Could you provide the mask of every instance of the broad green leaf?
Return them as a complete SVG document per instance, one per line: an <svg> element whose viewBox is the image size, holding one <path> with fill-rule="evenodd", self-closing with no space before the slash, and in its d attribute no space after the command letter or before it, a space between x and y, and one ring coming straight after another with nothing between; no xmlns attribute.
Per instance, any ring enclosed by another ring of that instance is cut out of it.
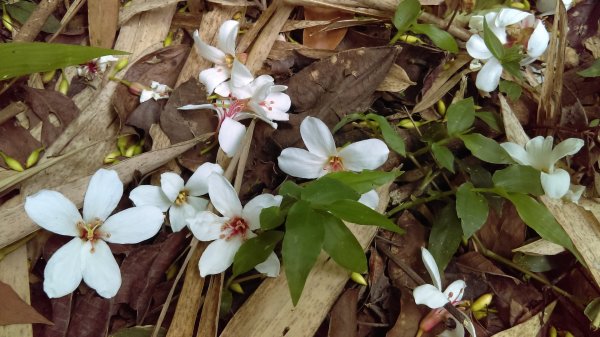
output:
<svg viewBox="0 0 600 337"><path fill-rule="evenodd" d="M373 114L368 114L366 117L378 123L380 129L385 142L389 147L397 153L403 156L406 156L405 142L393 128L385 117L379 115Z"/></svg>
<svg viewBox="0 0 600 337"><path fill-rule="evenodd" d="M471 183L476 187L481 188L489 188L493 187L492 176L489 171L484 168L481 165L473 164L471 165L464 165L464 169L469 175ZM459 162L459 164L465 162Z"/></svg>
<svg viewBox="0 0 600 337"><path fill-rule="evenodd" d="M428 248L435 259L438 265L440 272L444 270L451 258L455 253L462 239L462 231L460 223L455 211L455 206L453 202L451 202L440 211L434 220L430 235Z"/></svg>
<svg viewBox="0 0 600 337"><path fill-rule="evenodd" d="M399 34L403 33L408 30L411 25L415 23L420 13L421 7L419 0L402 0L396 9L392 22L398 31Z"/></svg>
<svg viewBox="0 0 600 337"><path fill-rule="evenodd" d="M447 169L454 174L454 156L452 152L445 146L434 142L431 146L432 153L438 163L443 167Z"/></svg>
<svg viewBox="0 0 600 337"><path fill-rule="evenodd" d="M501 61L504 59L505 54L505 49L502 43L489 27L486 19L484 17L483 24L484 30L484 34L483 39L485 44L495 58Z"/></svg>
<svg viewBox="0 0 600 337"><path fill-rule="evenodd" d="M521 219L531 228L539 234L542 238L566 248L579 258L580 256L568 235L545 206L539 203L534 199L528 195L511 193L505 196L514 204Z"/></svg>
<svg viewBox="0 0 600 337"><path fill-rule="evenodd" d="M454 53L458 53L458 46L453 36L446 31L441 29L436 26L432 24L414 24L410 29L414 32L418 34L423 34L427 36L435 45L441 49Z"/></svg>
<svg viewBox="0 0 600 337"><path fill-rule="evenodd" d="M357 172L344 171L329 173L325 177L337 180L350 187L358 193L362 194L387 183L394 180L396 178L401 175L402 171L394 170L388 172L384 171L364 170L362 172L356 173Z"/></svg>
<svg viewBox="0 0 600 337"><path fill-rule="evenodd" d="M510 100L515 101L521 96L522 92L522 87L518 84L514 82L504 80L500 80L499 85L499 90L504 93L506 93L507 96Z"/></svg>
<svg viewBox="0 0 600 337"><path fill-rule="evenodd" d="M9 15L21 24L25 23L31 14L37 7L38 5L29 1L19 1L19 2L5 6ZM46 33L55 33L60 27L60 22L54 15L50 15L40 30Z"/></svg>
<svg viewBox="0 0 600 337"><path fill-rule="evenodd" d="M463 184L457 189L456 198L456 212L461 221L463 234L467 239L483 226L488 217L489 207L486 199L478 193L471 190L475 187L469 182Z"/></svg>
<svg viewBox="0 0 600 337"><path fill-rule="evenodd" d="M284 181L286 182L283 182L279 189L279 194L284 196L287 195L293 197L297 199L300 199L302 189L303 188L292 181L288 180Z"/></svg>
<svg viewBox="0 0 600 337"><path fill-rule="evenodd" d="M502 65L503 69L510 73L512 75L519 79L523 80L523 75L520 69L521 69L520 63L517 61L512 61L510 62L502 62Z"/></svg>
<svg viewBox="0 0 600 337"><path fill-rule="evenodd" d="M265 208L261 211L260 216L260 223L261 229L266 230L270 230L275 228L283 224L285 220L285 213L281 211L280 207L276 206Z"/></svg>
<svg viewBox="0 0 600 337"><path fill-rule="evenodd" d="M522 267L530 271L535 272L546 272L556 268L558 268L569 261L562 261L562 263L558 263L558 261L554 261L555 256L537 255L529 255L518 252L512 258L513 262ZM570 259L572 257L567 257Z"/></svg>
<svg viewBox="0 0 600 337"><path fill-rule="evenodd" d="M0 80L5 80L10 78L28 74L53 70L81 64L95 58L106 55L116 55L129 54L125 52L108 49L76 45L61 44L34 42L31 43L20 42L0 44Z"/></svg>
<svg viewBox="0 0 600 337"><path fill-rule="evenodd" d="M321 250L324 240L324 232L322 216L310 207L308 202L300 200L291 207L288 213L286 224L286 232L283 240L282 249L283 262L285 266L285 271L293 304L297 304L302 292L307 278Z"/></svg>
<svg viewBox="0 0 600 337"><path fill-rule="evenodd" d="M339 200L324 206L323 208L338 217L349 222L361 225L370 225L377 226L398 233L403 233L403 230L397 226L385 216L358 202L353 200Z"/></svg>
<svg viewBox="0 0 600 337"><path fill-rule="evenodd" d="M545 194L541 186L540 171L537 170L529 166L517 165L512 165L506 168L495 172L492 178L494 186L503 188L505 191L517 193L530 194L537 196Z"/></svg>
<svg viewBox="0 0 600 337"><path fill-rule="evenodd" d="M496 131L501 132L502 132L502 122L499 115L495 113L487 111L475 111L475 116L480 119L484 122L491 128Z"/></svg>
<svg viewBox="0 0 600 337"><path fill-rule="evenodd" d="M596 59L594 63L588 68L584 70L578 72L577 74L583 77L599 77L600 75L600 58Z"/></svg>
<svg viewBox="0 0 600 337"><path fill-rule="evenodd" d="M233 265L233 274L232 278L234 278L253 269L257 265L265 261L272 252L277 244L283 238L284 233L280 231L265 231L257 236L249 239L244 242L235 255Z"/></svg>
<svg viewBox="0 0 600 337"><path fill-rule="evenodd" d="M355 190L348 186L337 180L326 177L322 177L311 182L305 186L301 193L301 199L307 201L315 205L323 205L331 203L341 199L347 199L358 200L360 196Z"/></svg>
<svg viewBox="0 0 600 337"><path fill-rule="evenodd" d="M363 273L367 271L367 260L362 247L354 235L341 220L328 213L324 212L320 215L322 216L325 236L324 237L323 249L327 252L336 263L349 270L359 273Z"/></svg>
<svg viewBox="0 0 600 337"><path fill-rule="evenodd" d="M503 148L494 140L477 133L465 135L458 136L474 156L488 163L501 164L511 164L513 161Z"/></svg>
<svg viewBox="0 0 600 337"><path fill-rule="evenodd" d="M508 63L514 63L519 64L524 57L521 51L522 51L523 47L519 44L516 44L510 47L505 47L504 52L504 57L502 61L503 64Z"/></svg>
<svg viewBox="0 0 600 337"><path fill-rule="evenodd" d="M449 135L456 135L466 130L471 127L474 121L475 117L475 108L473 99L474 98L470 97L452 104L447 111L447 129Z"/></svg>

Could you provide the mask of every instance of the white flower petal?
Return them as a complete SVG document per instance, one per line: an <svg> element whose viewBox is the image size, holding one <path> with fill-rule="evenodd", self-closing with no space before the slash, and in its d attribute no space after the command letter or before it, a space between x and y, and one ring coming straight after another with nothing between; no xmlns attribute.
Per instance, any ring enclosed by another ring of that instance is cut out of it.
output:
<svg viewBox="0 0 600 337"><path fill-rule="evenodd" d="M296 148L287 148L283 150L278 158L278 166L283 172L291 176L306 179L315 179L327 173L324 169L327 159L326 157L322 157L318 155L302 149Z"/></svg>
<svg viewBox="0 0 600 337"><path fill-rule="evenodd" d="M496 21L498 14L498 12L490 12L486 14L485 15L485 19L488 24L488 26L493 33L499 39L502 44L506 44L507 42L507 38L506 27L497 25L497 21Z"/></svg>
<svg viewBox="0 0 600 337"><path fill-rule="evenodd" d="M189 191L190 195L195 196L200 196L208 193L208 178L212 173L223 174L223 170L221 166L217 164L207 162L199 166L189 179L185 185L185 188Z"/></svg>
<svg viewBox="0 0 600 337"><path fill-rule="evenodd" d="M552 173L541 172L541 183L546 196L556 199L562 198L568 192L570 184L570 177L567 171L561 169L557 169Z"/></svg>
<svg viewBox="0 0 600 337"><path fill-rule="evenodd" d="M302 122L300 128L301 136L308 151L321 157L328 158L328 157L337 155L335 143L332 135L328 127L320 119L313 117L306 117Z"/></svg>
<svg viewBox="0 0 600 337"><path fill-rule="evenodd" d="M169 213L169 221L173 232L178 232L182 230L186 225L186 220L194 217L197 213L196 209L188 203L184 203L181 205L174 205L170 208Z"/></svg>
<svg viewBox="0 0 600 337"><path fill-rule="evenodd" d="M476 34L470 37L466 44L467 51L470 56L476 59L486 60L490 59L493 55L492 54L487 47L482 37Z"/></svg>
<svg viewBox="0 0 600 337"><path fill-rule="evenodd" d="M357 172L367 169L373 170L384 164L387 159L389 154L389 150L386 144L382 141L378 139L367 139L349 145L339 151L339 156L342 160L344 169Z"/></svg>
<svg viewBox="0 0 600 337"><path fill-rule="evenodd" d="M101 231L110 235L104 239L108 242L123 244L134 244L149 239L158 233L164 221L164 215L159 208L152 206L140 206L138 207L128 208L109 217L106 221L100 228Z"/></svg>
<svg viewBox="0 0 600 337"><path fill-rule="evenodd" d="M72 202L59 192L47 190L41 190L35 194L26 198L24 207L27 214L36 224L47 230L61 235L74 236L80 236L76 224L83 220L77 208Z"/></svg>
<svg viewBox="0 0 600 337"><path fill-rule="evenodd" d="M197 51L202 57L214 63L219 64L224 64L226 56L224 52L217 48L207 44L200 38L198 30L196 30L193 35L193 37Z"/></svg>
<svg viewBox="0 0 600 337"><path fill-rule="evenodd" d="M231 75L231 80L234 87L243 87L251 83L254 79L253 75L247 67L236 59L235 59L232 66ZM247 97L235 97L238 98L249 98Z"/></svg>
<svg viewBox="0 0 600 337"><path fill-rule="evenodd" d="M515 143L510 142L506 142L499 145L506 151L513 160L522 165L530 165L530 161L527 153L523 147Z"/></svg>
<svg viewBox="0 0 600 337"><path fill-rule="evenodd" d="M439 289L432 285L428 284L424 284L415 288L413 291L413 295L416 304L424 304L430 308L435 309L442 307L449 302L446 296Z"/></svg>
<svg viewBox="0 0 600 337"><path fill-rule="evenodd" d="M210 241L215 240L219 238L222 232L221 228L230 218L220 217L213 213L208 211L197 213L195 217L189 218L186 221L189 227L193 234L198 240L203 241Z"/></svg>
<svg viewBox="0 0 600 337"><path fill-rule="evenodd" d="M245 136L246 128L244 125L237 121L230 118L225 118L222 123L219 130L218 138L220 146L228 157L233 157L237 152L242 144L244 136Z"/></svg>
<svg viewBox="0 0 600 337"><path fill-rule="evenodd" d="M584 142L582 139L574 138L570 138L565 140L560 143L552 150L551 155L551 160L552 164L557 162L564 157L568 155L573 155L577 153L584 146Z"/></svg>
<svg viewBox="0 0 600 337"><path fill-rule="evenodd" d="M149 100L153 98L155 93L151 90L142 90L140 94L139 101L141 103L142 103Z"/></svg>
<svg viewBox="0 0 600 337"><path fill-rule="evenodd" d="M82 274L84 282L93 289L101 296L105 298L111 298L115 296L121 285L121 276L119 267L108 245L103 240L98 240L94 242L93 247L89 241L84 244L81 250L81 254L83 266Z"/></svg>
<svg viewBox="0 0 600 337"><path fill-rule="evenodd" d="M129 198L137 206L144 206L148 205L158 207L162 212L166 212L172 204L172 203L165 195L160 187L151 185L140 185L132 190L130 193Z"/></svg>
<svg viewBox="0 0 600 337"><path fill-rule="evenodd" d="M438 266L433 256L426 248L422 247L421 250L422 256L422 260L436 288L441 292L442 288L440 275Z"/></svg>
<svg viewBox="0 0 600 337"><path fill-rule="evenodd" d="M511 8L504 8L499 11L495 21L495 25L499 27L504 27L518 23L529 18L534 16L531 13Z"/></svg>
<svg viewBox="0 0 600 337"><path fill-rule="evenodd" d="M236 191L229 181L221 175L213 174L209 178L209 196L212 203L216 210L225 217L232 218L242 215L242 206Z"/></svg>
<svg viewBox="0 0 600 337"><path fill-rule="evenodd" d="M194 210L194 214L196 214L199 212L205 211L207 209L208 205L208 200L204 198L192 196L188 196L186 201Z"/></svg>
<svg viewBox="0 0 600 337"><path fill-rule="evenodd" d="M201 277L204 277L208 275L218 274L225 271L233 262L235 255L239 249L243 242L241 238L236 236L228 240L218 239L209 244L205 251L203 253L199 261L199 268Z"/></svg>
<svg viewBox="0 0 600 337"><path fill-rule="evenodd" d="M445 296L446 295L450 302L454 304L461 300L464 294L464 290L466 287L466 283L462 280L456 280L449 285L444 292Z"/></svg>
<svg viewBox="0 0 600 337"><path fill-rule="evenodd" d="M173 172L166 172L161 174L161 189L164 194L168 200L172 203L176 200L179 194L184 188L184 180L177 174Z"/></svg>
<svg viewBox="0 0 600 337"><path fill-rule="evenodd" d="M44 271L44 280L43 287L45 292L49 298L58 298L66 295L74 291L78 286L82 280L81 251L84 242L79 238L74 238L60 248L52 255L47 264Z"/></svg>
<svg viewBox="0 0 600 337"><path fill-rule="evenodd" d="M250 227L250 230L255 230L260 228L260 214L263 209L275 206L280 206L282 199L282 195L275 196L271 194L262 194L255 197L248 202L244 207L242 211L242 216L248 223Z"/></svg>
<svg viewBox="0 0 600 337"><path fill-rule="evenodd" d="M291 99L287 94L279 92L275 92L267 95L265 99L267 103L266 111L268 116L271 120L284 121L289 120L289 116L288 112L291 106Z"/></svg>
<svg viewBox="0 0 600 337"><path fill-rule="evenodd" d="M221 83L215 87L214 92L215 93L222 97L226 97L235 96L232 92L233 86L232 88L232 83L230 80Z"/></svg>
<svg viewBox="0 0 600 337"><path fill-rule="evenodd" d="M483 30L483 24L484 16L480 15L472 15L470 19L469 20L469 28L478 32L482 32Z"/></svg>
<svg viewBox="0 0 600 337"><path fill-rule="evenodd" d="M526 143L525 148L526 152L527 152L530 165L538 170L544 171L548 171L552 170L554 163L552 156L553 139L554 138L550 136L546 137L538 136L531 139Z"/></svg>
<svg viewBox="0 0 600 337"><path fill-rule="evenodd" d="M372 209L376 209L379 203L379 196L377 192L378 191L372 190L370 191L365 193L361 195L358 201L359 202L367 206Z"/></svg>
<svg viewBox="0 0 600 337"><path fill-rule="evenodd" d="M220 27L218 36L217 47L224 52L233 56L235 56L235 52L236 40L238 34L239 26L239 22L234 20L226 20Z"/></svg>
<svg viewBox="0 0 600 337"><path fill-rule="evenodd" d="M486 92L490 92L495 90L498 86L503 69L502 65L500 63L496 58L492 57L487 61L477 75L476 80L476 87L481 90Z"/></svg>
<svg viewBox="0 0 600 337"><path fill-rule="evenodd" d="M213 104L204 104L196 105L190 104L178 108L178 110L193 110L210 109L216 111L217 111L216 106L215 108Z"/></svg>
<svg viewBox="0 0 600 337"><path fill-rule="evenodd" d="M206 90L209 95L214 92L216 87L223 83L229 78L230 74L229 70L225 67L221 66L214 66L216 67L206 69L200 72L199 76L199 80L206 88Z"/></svg>
<svg viewBox="0 0 600 337"><path fill-rule="evenodd" d="M548 46L549 42L550 36L543 23L539 19L536 27L531 35L527 44L527 55L530 57L535 59L540 57L544 53Z"/></svg>
<svg viewBox="0 0 600 337"><path fill-rule="evenodd" d="M277 277L280 272L280 261L275 253L271 253L266 260L259 264L254 267L259 272L268 276L269 277Z"/></svg>
<svg viewBox="0 0 600 337"><path fill-rule="evenodd" d="M123 185L116 171L112 170L99 169L92 177L90 181L85 195L83 207L83 219L88 223L96 219L104 220L113 212L120 200L123 194Z"/></svg>

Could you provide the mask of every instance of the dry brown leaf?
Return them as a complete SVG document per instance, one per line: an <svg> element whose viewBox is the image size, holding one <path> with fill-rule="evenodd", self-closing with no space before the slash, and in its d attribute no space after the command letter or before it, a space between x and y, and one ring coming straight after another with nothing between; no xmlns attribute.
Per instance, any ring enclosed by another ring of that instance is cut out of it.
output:
<svg viewBox="0 0 600 337"><path fill-rule="evenodd" d="M394 64L387 75L384 79L379 85L376 90L379 91L383 91L394 92L399 93L404 91L408 87L417 84L411 80L403 68L396 64Z"/></svg>
<svg viewBox="0 0 600 337"><path fill-rule="evenodd" d="M492 337L536 337L539 333L544 324L548 321L556 305L556 300L546 307L543 311L524 322L511 328L496 334Z"/></svg>
<svg viewBox="0 0 600 337"><path fill-rule="evenodd" d="M346 290L339 298L331 310L328 337L357 337L357 305L359 290L358 288Z"/></svg>
<svg viewBox="0 0 600 337"><path fill-rule="evenodd" d="M0 298L3 298L0 302L0 325L20 324L33 323L51 324L53 323L41 315L32 307L19 298L19 297L10 286L0 281Z"/></svg>
<svg viewBox="0 0 600 337"><path fill-rule="evenodd" d="M488 219L482 228L479 230L478 235L485 247L493 251L498 254L508 258L512 256L512 250L522 245L525 240L527 226L521 219L516 211L515 207L510 203L504 201L500 218L494 208L490 209ZM497 238L503 238L500 240Z"/></svg>
<svg viewBox="0 0 600 337"><path fill-rule="evenodd" d="M25 168L25 164L28 157L34 150L39 148L42 146L27 130L16 124L14 120L9 120L9 121L0 125L0 134L2 135L0 138L0 151L16 160ZM9 169L5 162L0 157L0 166Z"/></svg>
<svg viewBox="0 0 600 337"><path fill-rule="evenodd" d="M411 291L406 288L401 288L400 313L393 327L387 332L386 337L411 337L416 336L419 326L420 321L422 316L415 302Z"/></svg>
<svg viewBox="0 0 600 337"><path fill-rule="evenodd" d="M346 34L348 29L347 28L343 28L332 30L323 31L321 27L310 27L303 30L303 45L312 48L318 49L335 50ZM338 10L318 7L304 6L304 18L307 20L321 20L328 21L350 19L354 17L354 14Z"/></svg>
<svg viewBox="0 0 600 337"><path fill-rule="evenodd" d="M115 39L117 28L117 20L119 16L120 0L87 0L88 12L88 24L90 45L92 46L104 48L112 48Z"/></svg>
<svg viewBox="0 0 600 337"><path fill-rule="evenodd" d="M133 17L138 14L156 9L163 8L170 5L176 4L180 0L146 0L142 1L132 1L128 6L121 9L117 16L115 13L115 20L118 16L118 26L121 26L131 19ZM99 1L105 1L103 0L96 0Z"/></svg>
<svg viewBox="0 0 600 337"><path fill-rule="evenodd" d="M428 234L427 229L409 212L404 212L397 220L398 226L407 232L401 235L394 233L389 233L389 239L395 244L390 246L390 253L406 264L421 276L427 278L427 273L422 262L420 248L426 246ZM393 285L399 288L405 287L413 288L419 284L403 271L404 270L392 261L388 262L388 273Z"/></svg>
<svg viewBox="0 0 600 337"><path fill-rule="evenodd" d="M556 255L561 253L565 251L565 248L561 246L543 239L539 239L523 246L513 249L513 252L520 252L531 255L545 256L552 255Z"/></svg>

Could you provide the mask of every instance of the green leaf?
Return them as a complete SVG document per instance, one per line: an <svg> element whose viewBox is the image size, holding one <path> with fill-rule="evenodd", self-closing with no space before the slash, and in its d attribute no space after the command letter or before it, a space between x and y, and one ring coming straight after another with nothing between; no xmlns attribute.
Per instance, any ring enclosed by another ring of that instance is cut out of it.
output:
<svg viewBox="0 0 600 337"><path fill-rule="evenodd" d="M403 33L408 30L411 25L415 23L420 13L421 7L419 0L403 0L397 7L392 21L399 33Z"/></svg>
<svg viewBox="0 0 600 337"><path fill-rule="evenodd" d="M456 212L461 221L463 235L468 239L478 230L484 225L488 217L489 207L486 199L478 193L471 190L475 187L469 182L463 184L457 189L456 200Z"/></svg>
<svg viewBox="0 0 600 337"><path fill-rule="evenodd" d="M492 178L494 186L503 188L506 192L511 192L527 194L531 194L537 196L545 194L541 185L540 173L541 172L529 166L517 165L512 165L506 168L495 172Z"/></svg>
<svg viewBox="0 0 600 337"><path fill-rule="evenodd" d="M283 182L279 189L279 194L282 195L286 196L285 195L293 197L297 199L300 199L301 193L303 188L292 181L288 180L284 181L286 182Z"/></svg>
<svg viewBox="0 0 600 337"><path fill-rule="evenodd" d="M470 165L463 165L464 167L463 169L468 173L471 181L475 187L482 188L489 188L493 187L492 176L489 171L484 168L480 165L476 164ZM463 161L458 163L464 163Z"/></svg>
<svg viewBox="0 0 600 337"><path fill-rule="evenodd" d="M531 228L539 234L542 238L566 248L578 257L580 256L568 235L545 206L539 203L530 196L522 194L507 194L506 197L514 204L521 219Z"/></svg>
<svg viewBox="0 0 600 337"><path fill-rule="evenodd" d="M406 154L406 148L404 140L399 135L390 124L386 118L382 116L374 114L368 114L366 117L378 123L380 129L385 142L390 148L400 155L405 156Z"/></svg>
<svg viewBox="0 0 600 337"><path fill-rule="evenodd" d="M600 298L596 298L590 302L586 307L583 313L587 316L591 323L591 326L595 329L596 329L600 328Z"/></svg>
<svg viewBox="0 0 600 337"><path fill-rule="evenodd" d="M410 29L414 32L418 34L423 34L427 36L435 45L441 49L454 53L458 53L458 46L453 36L446 31L441 29L436 26L432 24L414 24Z"/></svg>
<svg viewBox="0 0 600 337"><path fill-rule="evenodd" d="M441 166L449 170L450 172L454 173L454 156L452 152L445 146L437 143L432 143L431 148L432 152L435 159Z"/></svg>
<svg viewBox="0 0 600 337"><path fill-rule="evenodd" d="M484 30L484 34L483 39L485 44L494 57L500 61L504 60L505 53L505 49L502 43L489 27L486 19L484 17L483 24Z"/></svg>
<svg viewBox="0 0 600 337"><path fill-rule="evenodd" d="M359 273L363 273L367 271L367 260L362 247L354 235L341 220L328 213L322 213L325 234L324 239L323 248L331 257L336 263L349 270Z"/></svg>
<svg viewBox="0 0 600 337"><path fill-rule="evenodd" d="M451 258L455 253L462 239L462 231L460 223L455 211L455 206L453 202L451 202L442 209L434 220L429 239L429 244L428 248L435 259L438 265L440 271L444 270Z"/></svg>
<svg viewBox="0 0 600 337"><path fill-rule="evenodd" d="M456 135L466 130L471 127L474 121L475 117L475 108L473 99L474 98L470 97L452 104L447 111L447 129L449 135Z"/></svg>
<svg viewBox="0 0 600 337"><path fill-rule="evenodd" d="M10 78L33 73L49 71L83 63L95 58L106 55L112 55L129 54L125 52L108 49L75 45L47 43L34 42L30 43L18 42L16 43L4 43L0 44L0 80L5 80Z"/></svg>
<svg viewBox="0 0 600 337"><path fill-rule="evenodd" d="M286 213L281 211L281 207L276 206L265 208L261 210L260 217L260 223L261 229L266 230L270 230L278 227L284 223Z"/></svg>
<svg viewBox="0 0 600 337"><path fill-rule="evenodd" d="M361 113L353 113L345 116L336 124L332 130L332 134L334 134L340 129L347 124L354 121L359 120L365 120L365 115Z"/></svg>
<svg viewBox="0 0 600 337"><path fill-rule="evenodd" d="M333 172L326 175L325 177L334 179L352 188L358 193L362 194L368 192L373 189L392 181L402 174L402 171L394 170L388 172L384 171L364 170L358 173L347 171Z"/></svg>
<svg viewBox="0 0 600 337"><path fill-rule="evenodd" d="M500 80L499 86L499 90L507 95L510 100L514 101L516 100L521 96L522 92L522 88L519 84L509 81L504 80Z"/></svg>
<svg viewBox="0 0 600 337"><path fill-rule="evenodd" d="M583 77L599 77L600 75L600 58L596 59L594 63L588 68L584 70L577 72L577 74Z"/></svg>
<svg viewBox="0 0 600 337"><path fill-rule="evenodd" d="M37 4L27 1L19 1L19 2L5 6L9 15L21 24L25 23L33 11L37 8ZM50 15L40 30L46 33L55 33L60 27L60 22L54 15Z"/></svg>
<svg viewBox="0 0 600 337"><path fill-rule="evenodd" d="M523 75L520 69L521 69L520 63L517 61L512 61L510 62L502 62L502 65L503 69L510 73L512 75L519 79L523 80Z"/></svg>
<svg viewBox="0 0 600 337"><path fill-rule="evenodd" d="M511 164L513 161L503 148L494 140L477 133L465 135L458 136L474 156L488 163L501 164Z"/></svg>
<svg viewBox="0 0 600 337"><path fill-rule="evenodd" d="M280 231L266 231L253 238L246 240L239 249L234 257L233 266L233 274L232 278L234 278L253 269L257 265L265 261L272 252L277 244L283 237L284 233Z"/></svg>
<svg viewBox="0 0 600 337"><path fill-rule="evenodd" d="M375 211L359 202L351 200L339 200L335 202L324 206L323 208L338 217L349 222L361 225L370 225L377 226L398 233L403 233L403 230L397 226L385 216Z"/></svg>
<svg viewBox="0 0 600 337"><path fill-rule="evenodd" d="M282 249L282 255L289 289L293 304L297 304L302 292L307 278L321 250L324 240L324 232L322 216L310 207L308 202L300 200L291 207L286 220L286 232L283 240Z"/></svg>
<svg viewBox="0 0 600 337"><path fill-rule="evenodd" d="M499 115L495 113L487 111L475 111L475 116L480 119L488 125L489 127L498 132L502 132L502 122Z"/></svg>
<svg viewBox="0 0 600 337"><path fill-rule="evenodd" d="M322 177L306 185L304 189L301 192L301 199L309 202L314 205L322 205L329 204L341 199L347 199L358 200L360 196L355 190L348 186L337 180L326 177Z"/></svg>

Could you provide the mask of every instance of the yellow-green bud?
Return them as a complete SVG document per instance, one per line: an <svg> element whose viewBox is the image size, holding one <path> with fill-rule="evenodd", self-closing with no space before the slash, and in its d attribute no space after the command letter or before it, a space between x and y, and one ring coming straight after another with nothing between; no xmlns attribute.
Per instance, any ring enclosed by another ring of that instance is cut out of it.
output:
<svg viewBox="0 0 600 337"><path fill-rule="evenodd" d="M44 84L48 83L54 78L56 71L57 70L50 70L52 71L44 72L42 75L42 81Z"/></svg>
<svg viewBox="0 0 600 337"><path fill-rule="evenodd" d="M564 337L574 337L574 335L569 331L564 331Z"/></svg>
<svg viewBox="0 0 600 337"><path fill-rule="evenodd" d="M486 317L487 317L488 313L487 311L477 311L473 312L474 319L480 320Z"/></svg>
<svg viewBox="0 0 600 337"><path fill-rule="evenodd" d="M422 125L422 122L418 121L413 121L409 119L401 119L397 124L398 127L407 128L414 128Z"/></svg>
<svg viewBox="0 0 600 337"><path fill-rule="evenodd" d="M244 291L240 284L240 283L235 282L237 283L234 283L230 284L229 289L234 292L240 294L244 294Z"/></svg>
<svg viewBox="0 0 600 337"><path fill-rule="evenodd" d="M557 329L553 326L551 326L548 333L548 337L557 337L558 333L557 334Z"/></svg>
<svg viewBox="0 0 600 337"><path fill-rule="evenodd" d="M3 12L2 17L2 21L3 25L8 31L13 32L14 28L12 19L8 13L7 12L4 3L2 5Z"/></svg>
<svg viewBox="0 0 600 337"><path fill-rule="evenodd" d="M122 59L121 57L115 65L114 69L114 73L118 72L123 69L128 65L128 59L127 57L123 57Z"/></svg>
<svg viewBox="0 0 600 337"><path fill-rule="evenodd" d="M133 156L141 154L143 152L143 148L142 145L138 144L133 146Z"/></svg>
<svg viewBox="0 0 600 337"><path fill-rule="evenodd" d="M423 41L419 38L413 35L404 34L399 37L399 40L410 44L414 44L423 43Z"/></svg>
<svg viewBox="0 0 600 337"><path fill-rule="evenodd" d="M367 285L367 282L365 278L360 274L356 272L352 272L351 275L351 279L356 283L365 286Z"/></svg>
<svg viewBox="0 0 600 337"><path fill-rule="evenodd" d="M525 10L527 9L525 4L520 2L511 2L509 6L513 8Z"/></svg>
<svg viewBox="0 0 600 337"><path fill-rule="evenodd" d="M132 4L132 0L130 0L126 2L121 6L124 8L128 7Z"/></svg>
<svg viewBox="0 0 600 337"><path fill-rule="evenodd" d="M0 157L1 155L3 159L7 166L11 169L15 171L21 172L25 170L24 169L22 165L15 159L1 152L0 153Z"/></svg>
<svg viewBox="0 0 600 337"><path fill-rule="evenodd" d="M110 164L115 163L115 162L120 155L121 157L121 152L117 150L110 153L106 156L105 155L104 161L103 159L104 164Z"/></svg>
<svg viewBox="0 0 600 337"><path fill-rule="evenodd" d="M69 88L69 83L64 74L64 72L61 77L61 80L59 86L58 91L64 95L67 95Z"/></svg>
<svg viewBox="0 0 600 337"><path fill-rule="evenodd" d="M170 30L167 36L163 42L163 46L166 47L170 46L172 44L173 40L173 32L171 31Z"/></svg>
<svg viewBox="0 0 600 337"><path fill-rule="evenodd" d="M493 298L493 294L489 293L486 293L473 302L470 308L473 312L480 311L481 311L487 308L491 302Z"/></svg>
<svg viewBox="0 0 600 337"><path fill-rule="evenodd" d="M242 19L242 12L239 12L239 11L235 13L232 17L233 20L238 20Z"/></svg>
<svg viewBox="0 0 600 337"><path fill-rule="evenodd" d="M133 157L135 152L135 147L138 145L132 145L127 148L124 155L125 157L129 158Z"/></svg>
<svg viewBox="0 0 600 337"><path fill-rule="evenodd" d="M445 115L447 108L445 103L441 98L437 103L436 105L438 113L443 116Z"/></svg>
<svg viewBox="0 0 600 337"><path fill-rule="evenodd" d="M117 142L117 147L122 155L125 155L126 150L130 143L133 142L133 136L131 135L126 135L118 137Z"/></svg>
<svg viewBox="0 0 600 337"><path fill-rule="evenodd" d="M28 157L26 161L26 168L29 168L33 166L38 162L41 151L44 150L44 147L40 147L40 148L34 150Z"/></svg>

